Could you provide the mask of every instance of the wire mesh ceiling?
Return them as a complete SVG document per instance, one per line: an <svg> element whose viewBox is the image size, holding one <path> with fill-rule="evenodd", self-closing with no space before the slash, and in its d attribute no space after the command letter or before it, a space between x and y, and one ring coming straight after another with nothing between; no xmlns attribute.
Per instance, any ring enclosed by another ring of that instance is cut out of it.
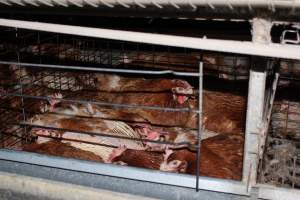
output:
<svg viewBox="0 0 300 200"><path fill-rule="evenodd" d="M2 0L0 3L4 5L11 6L15 5L20 6L32 6L36 7L43 6L52 7L56 6L67 7L71 6L80 7L84 7L86 6L91 7L95 7L104 6L109 8L113 8L116 6L120 6L124 8L138 7L144 9L150 6L154 7L158 9L162 9L166 7L171 7L175 9L180 9L187 6L196 11L197 6L204 6L208 7L213 10L220 6L227 7L232 10L236 7L246 7L250 11L256 7L264 7L274 11L279 7L282 7L294 9L300 6L298 1L258 1L254 0L250 1L249 0L229 1L224 1L212 0L206 1L188 0L184 1L180 0L174 0L170 1L166 0L150 0L152 1L144 0L95 0L32 0L28 1L14 0Z"/></svg>

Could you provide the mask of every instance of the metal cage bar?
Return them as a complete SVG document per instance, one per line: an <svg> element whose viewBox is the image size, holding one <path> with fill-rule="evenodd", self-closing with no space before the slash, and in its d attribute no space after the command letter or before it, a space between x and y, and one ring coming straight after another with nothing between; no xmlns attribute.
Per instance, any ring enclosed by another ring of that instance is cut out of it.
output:
<svg viewBox="0 0 300 200"><path fill-rule="evenodd" d="M172 1L166 0L157 0L153 1L141 0L137 1L133 0L120 0L116 1L112 0L101 0L100 2L105 6L112 8L118 5L124 6L125 8L129 8L129 6L139 6L145 8L154 4L159 8L162 6L168 7L169 6L174 6L173 4L180 6L187 6L191 5L198 6L204 6L208 3L218 6L228 6L228 1L224 0L211 0L203 1L191 0L187 1L173 0ZM87 6L97 6L96 1L94 0L84 0L86 1L78 0L67 1L63 0L56 0L50 3L50 2L43 0L38 0L26 1L22 3L16 0L2 0L1 3L8 6L18 5L22 6L33 5L38 6L43 5L52 7L53 6L65 6L63 7L74 6L80 7ZM230 3L232 6L243 7L247 7L251 4L251 7L259 7L268 8L272 7L289 8L298 8L300 3L296 0L283 1L279 1L261 0L263 1L255 0L231 0Z"/></svg>
<svg viewBox="0 0 300 200"><path fill-rule="evenodd" d="M42 31L66 34L90 37L99 38L104 38L114 40L119 40L131 42L136 42L140 43L161 45L187 48L221 52L234 53L258 56L273 57L291 59L300 59L300 53L298 45L291 45L283 44L285 45L271 43L266 44L258 43L235 41L215 39L200 38L166 35L161 34L145 33L128 31L124 31L105 29L85 27L75 26L56 24L16 20L0 19L0 25L7 27L14 27L32 30ZM288 54L285 52L291 52Z"/></svg>
<svg viewBox="0 0 300 200"><path fill-rule="evenodd" d="M53 70L64 69L68 69L84 71L96 71L107 72L130 73L146 74L157 75L161 75L170 74L182 76L192 76L199 77L199 84L202 90L203 64L201 61L199 65L200 73L194 73L178 72L170 70L159 71L143 70L128 70L124 69L104 68L78 67L74 66L60 65L51 65L28 63L22 63L20 59L19 53L17 53L17 62L1 62L1 64L11 65L19 67L15 70L20 74L22 74L22 69L27 67L36 68L55 69ZM39 126L35 126L31 124L26 123L27 117L24 100L27 98L49 100L49 97L42 96L42 97L26 95L26 89L31 88L32 84L28 83L24 84L22 79L26 79L26 76L23 75L18 78L19 80L19 87L17 88L17 92L5 92L5 97L17 97L21 98L21 113L20 113L23 118L23 122L19 123L13 123L13 125L21 126L25 132L23 135L27 135L26 129L28 126L42 128L53 129L53 127ZM52 83L54 84L53 89L62 90L62 84L55 84L62 79L61 77L61 73L54 73L53 79ZM197 152L197 160L199 164L200 155L201 129L201 122L199 122L198 133L198 143L196 148L200 149ZM165 111L176 111L176 109L168 109L146 106L143 108L155 109ZM196 182L195 180L197 191L199 188L199 168L197 170ZM115 107L118 106L122 106L126 108L130 107L130 105L121 105L107 104L107 106L111 106ZM22 140L21 139L13 142L8 145L7 144L7 148ZM202 107L199 101L199 110L195 113L202 112ZM191 109L179 109L179 111L184 111L191 112ZM38 50L38 55L41 55L41 49L39 45ZM45 80L40 76L38 80L29 80L31 81ZM155 141L155 142L163 144L169 144L165 142ZM38 36L38 43L41 42L39 34ZM107 136L109 135L101 134L96 135ZM202 94L199 98L202 102ZM89 132L85 134L93 134ZM129 139L125 138L117 137L123 139ZM91 101L86 101L84 103L90 102ZM199 94L203 92L200 90ZM150 139L148 142L152 142ZM136 105L132 107L137 107ZM198 118L201 120L201 117ZM84 134L84 132L80 132ZM57 53L60 54L60 52ZM181 143L178 144L181 145Z"/></svg>
<svg viewBox="0 0 300 200"><path fill-rule="evenodd" d="M16 62L4 61L0 63L8 65L17 65L24 68L28 67L37 68L59 70L65 69L69 69L85 71L96 71L107 72L130 73L162 75L171 74L181 76L193 76L199 79L199 90L198 94L199 108L195 112L201 115L202 113L202 103L203 97L202 97L203 62L199 62L199 73L194 73L180 72L172 70L163 70L159 71L149 70L141 70L137 71L119 68L109 68L111 69L104 68L84 67L68 65L53 65L47 64L25 63L19 60ZM197 189L207 189L217 191L231 192L241 194L247 194L248 192L245 188L245 184L240 182L232 184L231 182L223 181L218 182L221 185L214 188L209 185L204 186L207 183L205 178L199 176L199 167L197 173L196 180L194 176L190 176L194 179L191 181L189 177L187 183L178 183L178 185L185 186L189 185ZM45 96L41 97L36 96L32 95L25 95L22 90L21 95L17 93L11 92L5 94L8 96L16 96L16 97L49 100L50 98ZM199 116L198 134L197 159L199 165L200 155L200 144L201 139L202 125L201 116ZM54 74L54 78L53 82L55 86L55 89L62 90L62 84L56 84L61 78L62 75L59 72L58 74ZM19 155L12 152L7 154L14 155L9 159L21 162ZM38 156L30 160L26 162L37 164L41 162L39 154ZM168 175L162 180L152 180L155 182L159 182L167 184L171 182L166 178L170 176ZM150 177L154 173L161 173L159 172L152 172L148 174L149 173L143 173L141 174L150 176L141 180L151 181ZM134 178L138 179L140 176L128 175L125 172L124 178ZM8 152L4 150L2 155L0 151L1 159L7 160L6 154ZM111 169L111 172L107 172L106 176L107 175L115 176L117 172ZM44 163L44 165L50 166L54 166L57 164L50 163L56 159ZM43 50L39 45L37 53L39 56ZM69 169L74 170L73 166L64 165L65 169ZM150 46L154 56L156 50L154 46ZM22 83L24 88L30 87L30 84L27 85ZM97 170L99 169L96 173L100 172L100 168L103 169L109 166L102 168L102 164ZM86 45L80 45L80 48L86 49ZM181 111L191 112L191 109L186 109ZM179 181L181 176L174 175ZM161 109L159 108L144 107L144 108L155 109ZM56 54L61 55L63 52L59 51ZM107 106L118 106L111 104L107 104ZM81 101L82 103L86 103L91 101ZM109 59L111 61L113 56L111 55ZM43 159L49 159L49 157L43 157ZM81 57L85 57L85 55L78 55ZM61 101L68 101L68 99L64 99ZM24 153L31 156L36 154L28 154ZM29 125L24 123L20 125ZM60 50L58 47L55 51ZM168 111L175 111L173 109ZM82 164L79 162L77 163L80 165ZM226 187L233 187L230 189ZM89 164L84 167L90 166ZM41 43L41 40L37 41ZM87 170L86 168L83 170ZM189 184L194 183L191 185Z"/></svg>

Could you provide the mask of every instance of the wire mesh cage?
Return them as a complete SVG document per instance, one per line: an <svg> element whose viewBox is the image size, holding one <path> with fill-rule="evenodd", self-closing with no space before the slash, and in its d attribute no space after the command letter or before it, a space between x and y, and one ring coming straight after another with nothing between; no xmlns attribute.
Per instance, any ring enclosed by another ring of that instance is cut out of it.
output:
<svg viewBox="0 0 300 200"><path fill-rule="evenodd" d="M9 29L5 29L9 34L2 36L2 55L1 60L12 60L16 61L16 53L18 53L22 62L29 62L53 64L69 64L83 64L93 67L101 65L103 67L117 67L137 69L167 70L171 70L191 72L197 72L199 67L199 60L204 61L204 73L213 76L220 78L232 80L243 80L248 79L250 60L248 56L229 54L224 54L209 52L204 52L197 50L182 48L134 43L120 41L92 39L83 37L49 33Z"/></svg>
<svg viewBox="0 0 300 200"><path fill-rule="evenodd" d="M279 70L280 74L280 79L278 83L275 101L272 110L269 129L263 158L260 164L259 182L290 188L299 188L299 141L299 122L300 111L299 94L295 93L299 88L297 61L285 60L281 61Z"/></svg>
<svg viewBox="0 0 300 200"><path fill-rule="evenodd" d="M299 81L300 73L300 65L299 61L291 60L282 60L281 63L280 68L281 78L285 80L288 80L293 81L291 80Z"/></svg>
<svg viewBox="0 0 300 200"><path fill-rule="evenodd" d="M121 42L122 41L98 40L55 34L9 29L1 40L0 52L1 100L1 147L95 161L100 162L161 170L162 171L184 173L222 178L240 180L243 162L243 150L246 102L244 90L242 95L224 91L203 91L202 80L203 74L208 77L216 77L226 82L238 81L245 84L248 78L249 58L237 55L220 55L209 52L204 53L189 49ZM199 119L203 112L203 120ZM222 90L227 86L223 83ZM225 165L222 159L226 160Z"/></svg>

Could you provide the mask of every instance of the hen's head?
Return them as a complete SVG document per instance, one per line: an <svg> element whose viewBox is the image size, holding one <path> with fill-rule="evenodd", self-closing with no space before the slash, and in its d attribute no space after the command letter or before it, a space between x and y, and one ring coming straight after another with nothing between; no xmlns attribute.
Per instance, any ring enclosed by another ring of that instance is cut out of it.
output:
<svg viewBox="0 0 300 200"><path fill-rule="evenodd" d="M166 163L162 163L160 167L161 172L162 171L169 172L179 172L183 173L186 172L187 168L188 165L186 161L176 160L171 160L170 162Z"/></svg>
<svg viewBox="0 0 300 200"><path fill-rule="evenodd" d="M185 160L178 160L174 159L170 161L169 162L169 157L174 153L173 150L167 148L165 151L164 158L163 162L161 163L160 168L161 171L172 172L186 172L188 164Z"/></svg>
<svg viewBox="0 0 300 200"><path fill-rule="evenodd" d="M188 100L188 96L193 94L193 88L187 81L179 80L175 80L175 87L172 88L173 97L179 104L183 104L184 103Z"/></svg>

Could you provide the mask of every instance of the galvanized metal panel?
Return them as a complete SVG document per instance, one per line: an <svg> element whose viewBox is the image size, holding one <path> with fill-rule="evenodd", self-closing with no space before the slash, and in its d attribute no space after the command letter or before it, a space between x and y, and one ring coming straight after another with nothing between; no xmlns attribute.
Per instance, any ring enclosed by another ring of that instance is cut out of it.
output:
<svg viewBox="0 0 300 200"><path fill-rule="evenodd" d="M157 183L161 183L171 185L191 188L195 188L196 180L195 176L183 174L169 173L139 168L131 167L127 167L86 161L80 160L62 158L49 156L33 153L9 150L4 150L0 150L0 160L6 160L19 162L24 163L29 163L37 165L53 167L71 170L111 176L131 179L144 181ZM247 195L246 185L241 183L242 182L227 180L204 177L199 177L199 189L229 193L236 194Z"/></svg>

